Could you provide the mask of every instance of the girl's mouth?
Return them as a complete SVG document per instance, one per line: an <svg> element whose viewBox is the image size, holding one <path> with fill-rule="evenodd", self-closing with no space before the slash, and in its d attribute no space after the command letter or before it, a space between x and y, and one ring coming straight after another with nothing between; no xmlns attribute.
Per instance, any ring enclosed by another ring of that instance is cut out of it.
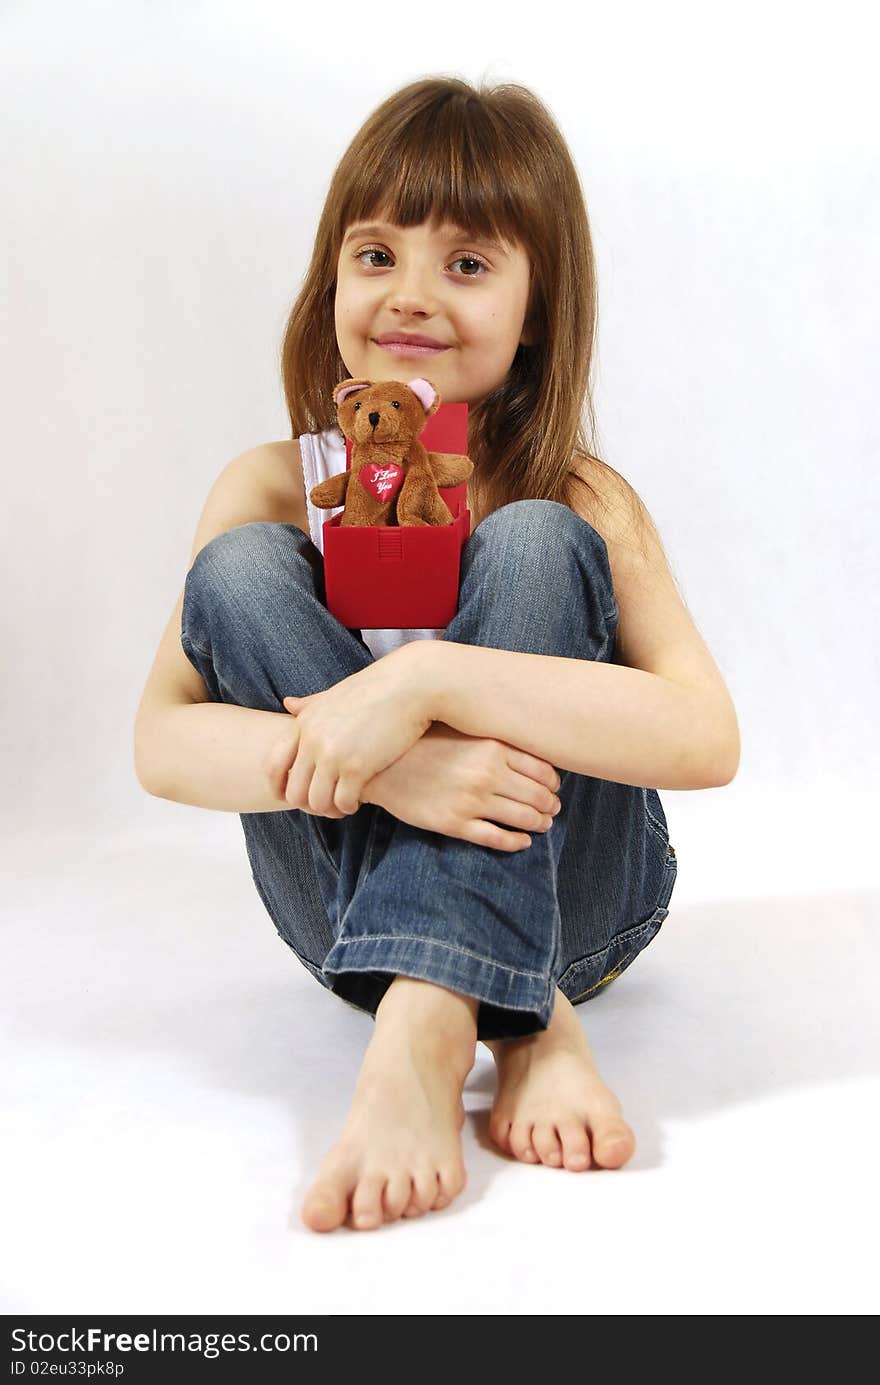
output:
<svg viewBox="0 0 880 1385"><path fill-rule="evenodd" d="M437 355L448 349L448 347L429 347L400 342L386 343L376 343L382 349L396 354L416 356Z"/></svg>

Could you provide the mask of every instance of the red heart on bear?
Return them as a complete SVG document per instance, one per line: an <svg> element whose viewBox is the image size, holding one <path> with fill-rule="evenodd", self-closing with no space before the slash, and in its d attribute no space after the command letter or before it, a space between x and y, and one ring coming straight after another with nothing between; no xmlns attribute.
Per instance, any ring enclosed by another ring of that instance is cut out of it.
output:
<svg viewBox="0 0 880 1385"><path fill-rule="evenodd" d="M381 503L385 503L396 495L402 484L405 474L402 467L394 463L377 464L371 463L362 467L359 473L361 483L367 492L372 495Z"/></svg>

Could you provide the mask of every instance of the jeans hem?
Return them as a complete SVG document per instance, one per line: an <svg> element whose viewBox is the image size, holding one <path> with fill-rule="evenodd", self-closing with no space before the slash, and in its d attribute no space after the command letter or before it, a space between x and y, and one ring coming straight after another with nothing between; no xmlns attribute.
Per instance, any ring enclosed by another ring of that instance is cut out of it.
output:
<svg viewBox="0 0 880 1385"><path fill-rule="evenodd" d="M411 976L475 998L494 1011L508 1011L535 1016L535 1023L527 1032L547 1028L551 1019L555 987L551 980L536 973L522 972L448 945L444 941L426 938L367 937L336 940L324 961L323 972L332 982L332 989L342 995L346 986L345 977L351 974L371 973L378 977ZM503 1017L496 1017L490 1026L483 1024L477 1037L503 1037L523 1032L522 1023L511 1015L510 1023ZM481 1032L489 1027L500 1032Z"/></svg>

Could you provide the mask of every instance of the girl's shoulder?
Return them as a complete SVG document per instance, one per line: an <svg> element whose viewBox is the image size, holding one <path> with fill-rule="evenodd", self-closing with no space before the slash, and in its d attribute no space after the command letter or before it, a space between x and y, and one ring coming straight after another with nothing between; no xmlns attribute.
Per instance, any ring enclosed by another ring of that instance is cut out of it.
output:
<svg viewBox="0 0 880 1385"><path fill-rule="evenodd" d="M293 524L308 535L309 531L301 450L298 437L285 440L267 442L252 449L251 455L254 460L254 482L269 499L273 516L281 522Z"/></svg>
<svg viewBox="0 0 880 1385"><path fill-rule="evenodd" d="M658 530L646 505L633 486L614 468L593 458L577 457L571 468L587 485L574 487L574 509L605 539L618 605L636 606L649 588L665 591L669 600L683 601Z"/></svg>
<svg viewBox="0 0 880 1385"><path fill-rule="evenodd" d="M640 547L645 558L644 543L646 531L651 528L659 543L659 538L644 504L635 490L624 477L608 464L592 457L576 454L572 459L570 471L582 483L572 486L572 508L602 536L609 548L624 549Z"/></svg>

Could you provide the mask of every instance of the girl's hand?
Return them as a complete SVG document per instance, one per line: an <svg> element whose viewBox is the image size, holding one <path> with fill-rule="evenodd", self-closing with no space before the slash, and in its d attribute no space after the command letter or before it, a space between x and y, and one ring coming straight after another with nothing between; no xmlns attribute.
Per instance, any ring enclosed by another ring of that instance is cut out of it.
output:
<svg viewBox="0 0 880 1385"><path fill-rule="evenodd" d="M515 852L532 844L526 832L547 831L560 804L555 792L561 779L550 763L496 739L469 736L439 721L432 723L420 740L365 787L364 801L378 804L398 819L414 826L500 850ZM504 823L521 830L512 833L495 824Z"/></svg>
<svg viewBox="0 0 880 1385"><path fill-rule="evenodd" d="M290 805L323 816L344 816L358 811L365 784L403 755L431 726L425 682L410 659L396 657L392 652L328 689L305 697L285 697L282 704L294 717L294 735L281 744L271 758L270 775L284 777L283 799ZM287 765L278 761L286 742Z"/></svg>

